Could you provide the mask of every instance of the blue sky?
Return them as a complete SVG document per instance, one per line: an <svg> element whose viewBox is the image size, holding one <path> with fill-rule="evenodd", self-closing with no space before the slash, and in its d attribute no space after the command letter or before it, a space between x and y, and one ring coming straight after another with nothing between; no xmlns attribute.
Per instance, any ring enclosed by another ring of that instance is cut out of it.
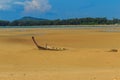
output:
<svg viewBox="0 0 120 80"><path fill-rule="evenodd" d="M20 18L24 16L29 16L42 18L51 19L58 19L74 18L91 17L99 17L116 18L120 18L120 0L1 0L0 3L0 19L9 20L19 19Z"/></svg>

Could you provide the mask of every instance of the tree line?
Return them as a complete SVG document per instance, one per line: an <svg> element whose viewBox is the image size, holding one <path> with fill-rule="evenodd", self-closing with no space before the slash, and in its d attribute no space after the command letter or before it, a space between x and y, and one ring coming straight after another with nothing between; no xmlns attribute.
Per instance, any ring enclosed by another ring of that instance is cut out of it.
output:
<svg viewBox="0 0 120 80"><path fill-rule="evenodd" d="M111 19L108 19L104 17L102 18L94 18L88 17L86 18L78 18L68 19L64 19L60 20L62 19L50 20L37 20L33 19L35 20L27 19L29 20L25 20L21 19L23 20L18 20L10 21L0 20L0 26L32 26L47 25L107 25L116 24L120 24L120 19L115 18Z"/></svg>

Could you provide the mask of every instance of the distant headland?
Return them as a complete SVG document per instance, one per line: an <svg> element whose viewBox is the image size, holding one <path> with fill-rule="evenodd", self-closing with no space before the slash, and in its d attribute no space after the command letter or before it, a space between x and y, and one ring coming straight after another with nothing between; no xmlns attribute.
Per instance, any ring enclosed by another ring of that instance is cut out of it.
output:
<svg viewBox="0 0 120 80"><path fill-rule="evenodd" d="M0 26L33 26L48 25L109 25L120 24L120 19L115 18L111 19L107 19L106 17L99 18L101 17L94 18L90 17L82 18L78 18L64 19L60 19L52 20L40 18L31 17L29 16L25 16L27 17L23 17L19 19L13 21L1 20L0 21Z"/></svg>

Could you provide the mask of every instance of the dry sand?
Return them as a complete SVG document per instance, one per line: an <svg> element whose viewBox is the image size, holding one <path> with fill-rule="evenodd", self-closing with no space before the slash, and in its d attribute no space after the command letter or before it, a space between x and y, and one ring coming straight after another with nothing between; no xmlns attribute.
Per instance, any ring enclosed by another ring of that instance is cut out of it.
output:
<svg viewBox="0 0 120 80"><path fill-rule="evenodd" d="M114 29L115 31L110 31L107 29L99 28L101 29L0 29L0 80L120 80L120 32L118 31L115 30L120 30L120 28ZM45 46L46 42L49 45L55 47L66 48L69 50L63 51L50 51L38 50L34 44L31 38L34 35L37 41L40 45ZM111 49L116 49L119 51L117 52L110 52Z"/></svg>

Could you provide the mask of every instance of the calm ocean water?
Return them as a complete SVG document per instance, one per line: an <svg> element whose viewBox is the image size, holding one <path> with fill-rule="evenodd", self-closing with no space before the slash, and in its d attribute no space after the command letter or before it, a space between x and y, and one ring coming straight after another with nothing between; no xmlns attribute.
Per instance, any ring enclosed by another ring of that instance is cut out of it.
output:
<svg viewBox="0 0 120 80"><path fill-rule="evenodd" d="M11 32L16 31L21 32L25 32L30 31L28 30L33 28L34 30L35 28L38 29L66 29L68 30L71 29L69 30L74 29L83 29L96 30L98 32L120 32L120 26L112 25L96 25L98 26L94 25L64 25L66 26L62 25L56 25L58 26L54 25L50 25L52 26L0 26L0 31L7 32L5 31L9 32L7 31ZM47 33L43 33L39 32L40 33L36 32L34 33L30 33L15 35L0 35L0 37L11 36L15 36L13 37L18 36L16 37L21 36L28 36L31 35L29 36L33 35L31 36L37 35L41 36L42 34L42 36L46 34Z"/></svg>
<svg viewBox="0 0 120 80"><path fill-rule="evenodd" d="M0 26L0 28L89 28L87 29L92 28L109 28L120 27L120 26L112 25L49 25L45 26Z"/></svg>

